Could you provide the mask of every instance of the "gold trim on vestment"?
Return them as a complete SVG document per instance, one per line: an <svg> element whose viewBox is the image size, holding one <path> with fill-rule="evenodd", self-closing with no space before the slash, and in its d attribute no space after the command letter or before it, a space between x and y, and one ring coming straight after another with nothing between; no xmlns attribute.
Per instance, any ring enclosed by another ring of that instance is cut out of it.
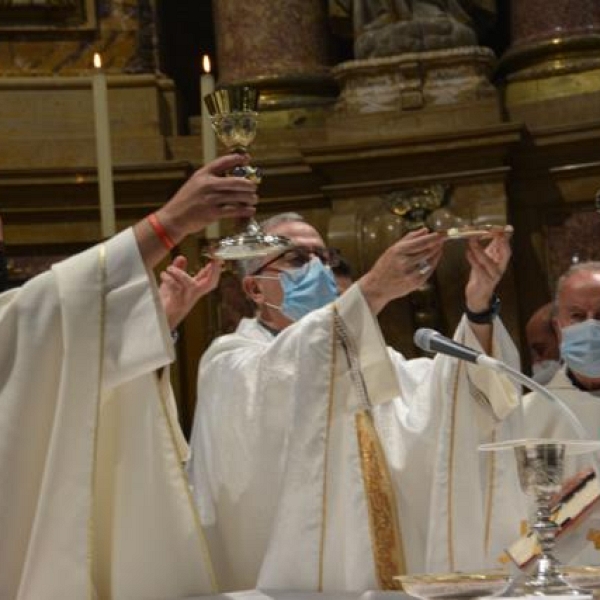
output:
<svg viewBox="0 0 600 600"><path fill-rule="evenodd" d="M328 492L327 491L328 466L329 436L333 412L333 407L335 387L335 378L337 359L337 344L336 325L337 311L334 305L332 310L331 329L331 352L328 399L328 408L327 421L325 431L325 438L322 501L321 532L320 538L319 555L318 591L323 592L324 562L325 541L326 535L327 509Z"/></svg>
<svg viewBox="0 0 600 600"><path fill-rule="evenodd" d="M360 407L355 413L355 427L357 435L358 452L361 463L361 472L368 514L372 553L378 582L381 589L397 589L401 587L395 577L406 572L405 560L393 486L384 452L376 429L374 425L371 410L372 405L366 383L361 370L359 355L353 339L347 332L343 322L335 313L335 331L345 353L351 379Z"/></svg>
<svg viewBox="0 0 600 600"><path fill-rule="evenodd" d="M484 546L487 557L490 551L491 529L492 515L494 507L493 499L494 497L494 488L496 465L496 452L489 452L487 458L489 467L487 485L487 496L485 520L485 537ZM493 431L491 442L496 442L496 432Z"/></svg>
<svg viewBox="0 0 600 600"><path fill-rule="evenodd" d="M339 354L337 350L338 341L343 347L347 359L351 378L362 409L355 413L355 426L365 497L369 518L369 525L371 544L377 579L381 589L394 590L401 589L401 584L395 577L406 572L405 559L394 491L385 455L371 415L367 388L360 370L360 365L353 341L347 333L335 307L333 307L332 332L332 348L327 423L325 433L325 457L323 485L322 523L319 568L319 591L323 590L323 572L327 514L327 490L329 438L334 404L336 366Z"/></svg>
<svg viewBox="0 0 600 600"><path fill-rule="evenodd" d="M201 553L204 557L210 579L211 589L212 593L217 593L219 590L217 579L207 542L201 522L198 510L194 499L192 495L188 476L184 466L185 458L181 455L179 447L176 440L176 436L173 424L169 415L166 398L158 374L156 384L157 384L161 403L162 413L167 425L170 439L178 460L178 472L180 476L184 491L189 502L196 528L196 532L200 543Z"/></svg>
<svg viewBox="0 0 600 600"><path fill-rule="evenodd" d="M396 507L396 500L386 459L370 411L364 410L356 413L355 422L364 488L368 511L372 547L378 581L381 589L386 590L401 589L401 584L396 577L406 573L406 566L401 534Z"/></svg>
<svg viewBox="0 0 600 600"><path fill-rule="evenodd" d="M456 418L458 395L458 388L460 371L463 367L463 363L459 360L455 373L455 378L452 393L450 427L451 427L449 455L448 460L448 471L449 475L447 505L447 512L448 516L447 523L447 530L449 569L451 572L455 570L454 562L453 534L454 536L453 507L453 492L454 470L454 459L456 424Z"/></svg>
<svg viewBox="0 0 600 600"><path fill-rule="evenodd" d="M96 492L96 474L99 418L102 395L104 363L105 333L106 323L107 267L107 259L106 246L102 243L99 247L98 261L100 285L99 330L99 366L96 405L96 420L94 430L91 481L91 490L90 513L88 519L88 550L89 600L96 600L96 592L94 580L95 564L95 528L94 519Z"/></svg>

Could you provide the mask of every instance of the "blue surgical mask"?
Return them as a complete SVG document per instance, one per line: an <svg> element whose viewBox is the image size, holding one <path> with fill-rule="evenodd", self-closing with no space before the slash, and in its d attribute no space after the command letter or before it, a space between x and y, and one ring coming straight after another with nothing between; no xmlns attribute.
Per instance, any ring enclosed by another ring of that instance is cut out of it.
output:
<svg viewBox="0 0 600 600"><path fill-rule="evenodd" d="M560 367L560 362L556 360L545 360L532 364L532 377L534 381L542 385L548 384L552 379Z"/></svg>
<svg viewBox="0 0 600 600"><path fill-rule="evenodd" d="M268 305L279 310L284 315L295 322L305 315L330 303L338 297L337 285L331 269L323 264L318 258L314 257L307 263L299 268L280 271L279 278L283 292L283 299L280 306ZM271 278L266 276L257 276L264 278Z"/></svg>
<svg viewBox="0 0 600 600"><path fill-rule="evenodd" d="M562 359L573 372L589 378L600 378L600 321L593 319L589 319L585 321L565 327L561 329L562 339L560 350Z"/></svg>

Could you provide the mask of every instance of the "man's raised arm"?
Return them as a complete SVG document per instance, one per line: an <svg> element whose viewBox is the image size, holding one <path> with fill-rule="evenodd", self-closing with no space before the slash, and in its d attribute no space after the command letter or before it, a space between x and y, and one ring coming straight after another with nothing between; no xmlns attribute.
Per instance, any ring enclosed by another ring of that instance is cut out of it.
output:
<svg viewBox="0 0 600 600"><path fill-rule="evenodd" d="M134 225L134 231L140 252L144 262L149 269L155 267L171 248L178 244L188 235L199 232L211 223L223 218L252 217L255 213L255 206L258 200L256 193L257 184L240 177L228 177L224 175L234 167L248 163L248 156L232 154L221 157L197 170L166 204L148 217Z"/></svg>

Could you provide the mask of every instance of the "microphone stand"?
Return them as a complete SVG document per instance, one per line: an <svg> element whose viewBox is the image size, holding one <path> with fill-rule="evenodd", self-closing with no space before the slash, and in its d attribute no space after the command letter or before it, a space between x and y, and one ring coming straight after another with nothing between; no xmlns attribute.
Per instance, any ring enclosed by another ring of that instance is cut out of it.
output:
<svg viewBox="0 0 600 600"><path fill-rule="evenodd" d="M581 440L591 440L592 438L574 413L563 400L552 393L545 387L516 369L486 354L443 336L433 329L421 328L415 333L414 341L417 346L427 352L440 353L462 360L475 363L506 375L513 380L538 393L545 398L555 403L568 419L577 436ZM600 470L594 458L593 463L599 482L600 480Z"/></svg>
<svg viewBox="0 0 600 600"><path fill-rule="evenodd" d="M578 439L588 440L592 439L589 433L582 424L575 414L562 399L552 393L545 387L526 375L504 363L485 354L481 354L476 358L476 363L506 375L515 381L538 393L547 399L555 403L566 416L577 435ZM597 465L593 464L596 470L597 476L600 475Z"/></svg>

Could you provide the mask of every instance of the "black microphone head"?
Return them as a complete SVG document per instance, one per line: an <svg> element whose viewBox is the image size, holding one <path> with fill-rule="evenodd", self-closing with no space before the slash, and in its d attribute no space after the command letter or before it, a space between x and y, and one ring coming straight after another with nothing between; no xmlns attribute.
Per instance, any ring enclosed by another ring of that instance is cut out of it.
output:
<svg viewBox="0 0 600 600"><path fill-rule="evenodd" d="M420 328L415 332L413 340L416 346L425 351L430 352L436 352L431 347L431 342L434 337L440 337L440 333L433 329L427 328Z"/></svg>

